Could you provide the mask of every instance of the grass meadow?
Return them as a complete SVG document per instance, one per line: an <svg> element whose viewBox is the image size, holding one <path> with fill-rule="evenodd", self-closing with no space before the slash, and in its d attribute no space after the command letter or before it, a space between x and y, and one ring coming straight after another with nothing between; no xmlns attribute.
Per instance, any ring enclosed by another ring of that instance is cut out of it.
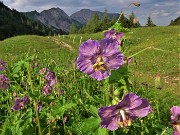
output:
<svg viewBox="0 0 180 135"><path fill-rule="evenodd" d="M64 35L47 36L25 35L12 37L0 42L0 59L6 62L7 71L0 71L0 75L5 73L10 82L7 90L0 89L0 135L37 135L35 134L49 135L55 134L60 135L117 135L121 134L136 135L171 135L173 131L172 125L170 123L170 108L173 106L180 106L180 75L180 69L179 65L180 56L179 54L180 50L179 46L180 42L180 26L167 26L165 27L152 27L136 28L132 29L128 32L124 33L125 38L123 43L124 47L123 53L125 57L134 56L128 66L128 75L131 85L131 89L126 88L119 92L122 97L123 93L132 92L144 98L147 98L154 111L144 118L139 118L134 121L132 125L125 128L121 128L112 132L100 127L100 119L98 116L98 109L103 106L107 105L106 97L109 93L110 89L117 89L118 85L114 84L112 85L108 83L108 79L102 81L98 81L79 71L76 67L75 61L78 55L78 51L80 44L89 39L98 40L103 39L103 32L92 34ZM43 87L46 83L45 76L39 74L39 70L46 67L56 74L57 83L53 87L52 93L46 96L42 92ZM24 109L17 111L12 109L16 96L21 98L26 95L30 98L30 102ZM37 109L37 101L42 101L42 109L38 114ZM114 97L110 97L111 102Z"/></svg>

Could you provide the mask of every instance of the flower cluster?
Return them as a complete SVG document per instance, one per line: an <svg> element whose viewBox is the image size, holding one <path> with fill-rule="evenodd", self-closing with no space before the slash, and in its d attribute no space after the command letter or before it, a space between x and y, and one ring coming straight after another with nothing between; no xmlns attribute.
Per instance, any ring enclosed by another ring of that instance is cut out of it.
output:
<svg viewBox="0 0 180 135"><path fill-rule="evenodd" d="M52 86L56 84L56 77L54 72L52 72L47 68L43 68L38 72L41 74L45 74L46 72L45 80L46 78L46 84L43 88L43 91L44 95L50 95L48 94L52 93Z"/></svg>
<svg viewBox="0 0 180 135"><path fill-rule="evenodd" d="M112 131L116 130L120 127L126 128L124 127L129 126L130 126L133 121L137 118L140 117L144 117L148 115L148 113L152 111L149 103L147 100L140 97L133 93L127 93L129 94L125 95L121 102L120 102L116 105L101 107L98 112L98 114L101 119L102 120L100 125L101 125L102 128L106 128Z"/></svg>
<svg viewBox="0 0 180 135"><path fill-rule="evenodd" d="M0 89L8 89L9 85L9 80L6 76L5 74L1 74L0 77ZM0 59L0 71L6 70L6 65L4 61Z"/></svg>
<svg viewBox="0 0 180 135"><path fill-rule="evenodd" d="M112 39L119 45L121 45L121 41L123 37L124 34L121 32L117 32L113 29L112 29L109 31L104 32L104 37L107 39Z"/></svg>
<svg viewBox="0 0 180 135"><path fill-rule="evenodd" d="M13 110L21 110L25 108L25 104L26 105L30 103L30 99L26 96L25 97L21 99L17 97L15 98L15 102L13 106L12 107Z"/></svg>
<svg viewBox="0 0 180 135"><path fill-rule="evenodd" d="M6 70L6 63L2 60L0 58L0 71L5 70Z"/></svg>
<svg viewBox="0 0 180 135"><path fill-rule="evenodd" d="M87 74L93 78L98 80L99 81L100 81L109 77L111 72L109 71L118 69L123 63L124 62L123 58L124 58L122 53L118 50L119 43L119 38L118 36L118 40L113 40L116 38L110 38L110 36L107 36L108 34L107 35L106 33L106 37L100 41L92 40L90 40L90 39L83 43L81 45L79 49L79 55L76 61L77 67L79 70Z"/></svg>
<svg viewBox="0 0 180 135"><path fill-rule="evenodd" d="M171 124L173 124L174 130L174 131L173 135L180 135L180 107L178 106L173 106L170 110L172 115L171 116Z"/></svg>

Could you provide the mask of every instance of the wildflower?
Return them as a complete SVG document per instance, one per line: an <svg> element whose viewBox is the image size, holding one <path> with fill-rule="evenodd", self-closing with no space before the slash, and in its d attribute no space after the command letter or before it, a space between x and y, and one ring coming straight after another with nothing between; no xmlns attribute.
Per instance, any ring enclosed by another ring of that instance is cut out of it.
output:
<svg viewBox="0 0 180 135"><path fill-rule="evenodd" d="M25 108L25 104L26 106L29 102L30 104L30 101L28 97L26 95L23 99L17 98L16 99L14 105L12 107L13 110L21 110Z"/></svg>
<svg viewBox="0 0 180 135"><path fill-rule="evenodd" d="M47 84L47 86L46 84L43 88L44 95L48 95L48 94L52 93L52 87L51 86Z"/></svg>
<svg viewBox="0 0 180 135"><path fill-rule="evenodd" d="M38 99L37 106L38 106L37 110L39 113L42 109L42 102L39 100Z"/></svg>
<svg viewBox="0 0 180 135"><path fill-rule="evenodd" d="M5 76L7 75L4 74L0 75L0 89L8 89L9 85L9 79Z"/></svg>
<svg viewBox="0 0 180 135"><path fill-rule="evenodd" d="M2 60L0 58L0 72L2 70L6 70L6 63Z"/></svg>
<svg viewBox="0 0 180 135"><path fill-rule="evenodd" d="M60 89L59 92L60 95L64 95L64 90Z"/></svg>
<svg viewBox="0 0 180 135"><path fill-rule="evenodd" d="M123 37L123 33L121 32L117 32L113 29L109 30L111 31L107 31L104 33L104 37L107 39L111 39L111 38L116 41L119 46L121 44L121 40Z"/></svg>
<svg viewBox="0 0 180 135"><path fill-rule="evenodd" d="M79 49L79 55L76 62L77 66L78 69L83 72L100 81L106 78L110 75L110 70L115 70L119 68L123 63L123 55L122 53L118 51L118 44L111 39L104 39L99 42L95 40L88 40L81 45Z"/></svg>
<svg viewBox="0 0 180 135"><path fill-rule="evenodd" d="M171 116L171 124L173 124L174 130L174 131L173 135L180 135L180 107L178 106L173 106L170 110L172 115Z"/></svg>
<svg viewBox="0 0 180 135"><path fill-rule="evenodd" d="M39 74L41 74L41 75L45 73L49 70L49 69L45 67L39 70Z"/></svg>
<svg viewBox="0 0 180 135"><path fill-rule="evenodd" d="M124 127L129 126L130 126L133 121L137 118L139 117L143 117L147 116L151 109L149 102L148 103L147 99L143 99L133 93L129 93L123 97L125 98L123 100L116 105L101 107L98 112L98 114L102 120L100 125L101 125L102 128L106 128L112 131L116 130L120 127L126 128Z"/></svg>
<svg viewBox="0 0 180 135"><path fill-rule="evenodd" d="M55 84L56 84L56 77L54 72L52 72L48 71L46 75L46 79L47 79L49 85L52 86Z"/></svg>

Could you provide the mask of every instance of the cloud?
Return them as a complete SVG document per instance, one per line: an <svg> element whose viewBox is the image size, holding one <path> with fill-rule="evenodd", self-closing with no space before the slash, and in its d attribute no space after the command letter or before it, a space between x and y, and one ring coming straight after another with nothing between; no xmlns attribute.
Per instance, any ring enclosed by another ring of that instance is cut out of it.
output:
<svg viewBox="0 0 180 135"><path fill-rule="evenodd" d="M147 17L150 16L154 19L156 20L158 19L157 23L158 22L160 26L162 21L164 25L164 17L166 17L170 20L180 14L179 7L179 0L127 0L79 0L3 0L5 4L11 8L14 8L19 11L24 12L36 10L39 12L49 9L53 7L58 7L65 11L68 15L72 15L71 14L80 10L84 8L89 9L96 11L102 11L102 13L105 9L107 9L109 13L119 13L122 11L124 11L127 17L133 11L138 19L140 20L140 24L142 21L142 26L146 21ZM139 7L132 6L128 7L130 3L134 2L135 1L139 2L142 5Z"/></svg>

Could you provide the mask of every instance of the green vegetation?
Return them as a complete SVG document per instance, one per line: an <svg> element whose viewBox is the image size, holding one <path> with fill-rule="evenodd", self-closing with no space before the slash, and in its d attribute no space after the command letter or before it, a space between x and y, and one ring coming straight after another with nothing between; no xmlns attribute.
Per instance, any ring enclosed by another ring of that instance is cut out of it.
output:
<svg viewBox="0 0 180 135"><path fill-rule="evenodd" d="M1 101L0 114L0 133L5 134L21 134L29 132L30 134L37 133L38 124L37 123L37 119L33 119L37 113L28 105L27 109L22 110L21 114L10 109L14 103L14 99L12 97L14 90L19 97L25 94L29 94L32 100L36 100L41 99L43 102L43 108L39 115L40 125L41 123L42 134L72 134L103 135L106 131L99 127L100 120L97 114L98 108L103 105L104 95L109 94L109 86L106 81L98 82L95 80L75 69L75 60L78 55L78 49L80 44L88 39L99 40L103 38L103 32L92 34L76 34L45 37L32 35L18 36L10 38L0 42L0 58L7 62L7 72L8 76L13 76L10 78L13 88L12 86L8 91L2 90L0 95ZM148 115L148 117L136 120L133 125L125 129L121 129L113 133L111 131L109 135L116 134L122 134L137 135L141 134L148 135L160 134L164 133L164 135L172 134L172 127L169 123L170 115L170 108L174 105L180 106L179 99L180 94L179 89L179 43L180 42L179 33L180 27L176 26L170 26L166 27L147 27L130 29L130 32L125 33L124 48L123 52L126 57L134 56L132 60L129 65L130 75L133 87L132 92L139 94L148 99L152 107L154 112ZM39 70L43 67L47 67L57 75L58 83L55 87L59 89L63 89L65 93L61 97L56 90L50 96L44 96L42 93L43 82L42 84L43 77L38 74ZM157 80L157 75L161 76L162 90L155 88L155 80ZM26 68L27 63L32 64L36 58L38 61L38 68ZM135 56L133 55L144 49L147 49ZM63 121L65 116L69 119L65 122ZM30 84L33 84L33 89L29 88ZM25 87L20 85L25 82ZM18 70L20 66L22 70ZM55 102L53 106L51 102ZM41 77L40 81L37 80Z"/></svg>

